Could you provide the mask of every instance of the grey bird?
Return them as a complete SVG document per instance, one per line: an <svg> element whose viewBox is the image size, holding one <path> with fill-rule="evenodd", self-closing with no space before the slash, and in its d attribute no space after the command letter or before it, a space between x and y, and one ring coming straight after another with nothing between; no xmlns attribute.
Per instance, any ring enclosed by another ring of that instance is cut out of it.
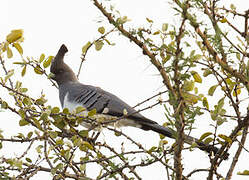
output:
<svg viewBox="0 0 249 180"><path fill-rule="evenodd" d="M98 115L103 115L107 117L113 117L122 118L118 120L118 124L122 126L130 126L142 129L143 130L151 130L155 132L159 133L170 138L175 138L176 132L166 127L161 126L156 122L149 119L145 117L118 97L112 94L97 87L80 83L72 70L68 65L64 63L64 56L68 51L67 47L63 44L60 48L57 54L54 58L52 62L50 70L52 74L52 79L56 81L58 85L59 89L59 97L62 108L67 108L72 112L77 106L83 106L88 112L95 108ZM209 153L217 153L219 149L211 145L206 144L191 136L185 135L184 142L191 145L193 142L197 142L198 148ZM124 110L127 111L127 117L123 118L124 117ZM89 125L85 124L86 127L90 127Z"/></svg>

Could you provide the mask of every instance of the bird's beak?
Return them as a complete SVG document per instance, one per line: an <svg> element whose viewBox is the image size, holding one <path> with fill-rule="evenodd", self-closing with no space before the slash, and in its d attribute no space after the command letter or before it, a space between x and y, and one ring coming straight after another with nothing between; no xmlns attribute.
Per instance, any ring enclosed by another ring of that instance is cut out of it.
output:
<svg viewBox="0 0 249 180"><path fill-rule="evenodd" d="M54 73L50 73L48 76L48 79L53 79L54 81L55 77L55 74Z"/></svg>

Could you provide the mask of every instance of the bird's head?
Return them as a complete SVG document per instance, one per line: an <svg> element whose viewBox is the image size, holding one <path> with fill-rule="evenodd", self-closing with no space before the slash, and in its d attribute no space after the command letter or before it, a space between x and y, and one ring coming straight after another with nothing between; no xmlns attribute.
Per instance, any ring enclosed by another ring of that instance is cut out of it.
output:
<svg viewBox="0 0 249 180"><path fill-rule="evenodd" d="M72 70L68 65L64 63L64 57L65 55L68 51L67 47L63 44L60 48L58 52L54 58L51 65L50 69L51 75L51 79L55 80L56 81L58 85L69 82L77 81L77 78Z"/></svg>

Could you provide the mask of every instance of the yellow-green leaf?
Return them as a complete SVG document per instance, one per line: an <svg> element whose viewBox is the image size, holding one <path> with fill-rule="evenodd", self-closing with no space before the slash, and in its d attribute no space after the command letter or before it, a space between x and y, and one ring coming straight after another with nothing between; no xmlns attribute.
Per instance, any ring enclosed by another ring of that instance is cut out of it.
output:
<svg viewBox="0 0 249 180"><path fill-rule="evenodd" d="M242 172L238 172L237 175L244 175L248 176L249 174L249 170L245 170Z"/></svg>
<svg viewBox="0 0 249 180"><path fill-rule="evenodd" d="M98 32L100 32L102 34L106 33L105 32L105 28L103 26L98 28Z"/></svg>
<svg viewBox="0 0 249 180"><path fill-rule="evenodd" d="M95 110L97 109L92 109L92 110L88 112L88 116L90 116L90 117L95 115L97 111Z"/></svg>
<svg viewBox="0 0 249 180"><path fill-rule="evenodd" d="M22 38L23 34L23 30L22 29L18 29L16 30L12 30L10 34L7 35L6 40L10 43L12 43Z"/></svg>
<svg viewBox="0 0 249 180"><path fill-rule="evenodd" d="M219 21L222 23L226 23L228 21L226 20L228 19L224 18Z"/></svg>
<svg viewBox="0 0 249 180"><path fill-rule="evenodd" d="M8 58L12 58L13 56L12 50L9 48L9 45L7 48L7 56Z"/></svg>
<svg viewBox="0 0 249 180"><path fill-rule="evenodd" d="M26 65L25 65L22 70L21 74L22 78L26 73Z"/></svg>
<svg viewBox="0 0 249 180"><path fill-rule="evenodd" d="M117 131L115 131L114 135L117 136L117 137L122 135L121 132Z"/></svg>
<svg viewBox="0 0 249 180"><path fill-rule="evenodd" d="M206 77L211 74L212 74L212 71L209 69L205 69L204 73L203 71L203 76Z"/></svg>
<svg viewBox="0 0 249 180"><path fill-rule="evenodd" d="M237 95L241 94L241 87L239 85L237 88L233 90L233 96L237 96Z"/></svg>
<svg viewBox="0 0 249 180"><path fill-rule="evenodd" d="M208 91L208 95L213 96L213 95L215 91L218 86L219 85L214 85L210 87Z"/></svg>
<svg viewBox="0 0 249 180"><path fill-rule="evenodd" d="M57 137L58 137L58 133L55 131L50 131L48 132L50 137L54 139Z"/></svg>
<svg viewBox="0 0 249 180"><path fill-rule="evenodd" d="M157 35L161 33L160 32L159 29L157 32L156 30L153 34L153 35Z"/></svg>
<svg viewBox="0 0 249 180"><path fill-rule="evenodd" d="M14 73L14 69L10 70L9 70L7 74L7 76L6 74L4 81L5 79L5 83Z"/></svg>
<svg viewBox="0 0 249 180"><path fill-rule="evenodd" d="M81 130L79 133L80 136L83 137L88 137L88 130Z"/></svg>
<svg viewBox="0 0 249 180"><path fill-rule="evenodd" d="M185 92L182 93L182 94L186 102L193 104L196 104L198 102L199 98L198 96Z"/></svg>
<svg viewBox="0 0 249 180"><path fill-rule="evenodd" d="M95 48L98 52L99 51L101 50L104 44L103 41L99 40L100 41L96 41L94 42Z"/></svg>
<svg viewBox="0 0 249 180"><path fill-rule="evenodd" d="M64 108L63 111L64 114L69 114L69 109L68 108Z"/></svg>
<svg viewBox="0 0 249 180"><path fill-rule="evenodd" d="M217 136L224 140L230 144L232 144L232 139L229 137L223 134L220 134Z"/></svg>
<svg viewBox="0 0 249 180"><path fill-rule="evenodd" d="M45 68L49 67L52 61L53 57L54 56L49 56L43 63L43 67Z"/></svg>
<svg viewBox="0 0 249 180"><path fill-rule="evenodd" d="M206 97L204 97L202 101L203 106L207 108L208 110L209 108L209 104Z"/></svg>
<svg viewBox="0 0 249 180"><path fill-rule="evenodd" d="M52 114L56 114L60 112L60 108L58 107L53 107L51 111Z"/></svg>
<svg viewBox="0 0 249 180"><path fill-rule="evenodd" d="M192 91L194 88L194 81L189 81L185 80L183 85L183 89L186 91Z"/></svg>
<svg viewBox="0 0 249 180"><path fill-rule="evenodd" d="M63 139L57 139L56 141L56 145L63 145L64 143Z"/></svg>
<svg viewBox="0 0 249 180"><path fill-rule="evenodd" d="M39 60L40 64L45 58L45 54L42 53L40 56Z"/></svg>
<svg viewBox="0 0 249 180"><path fill-rule="evenodd" d="M224 105L224 101L225 97L221 98L218 102L217 109L218 112L222 112L221 111Z"/></svg>
<svg viewBox="0 0 249 180"><path fill-rule="evenodd" d="M13 45L19 53L21 55L23 55L23 50L20 44L18 43L14 43Z"/></svg>
<svg viewBox="0 0 249 180"><path fill-rule="evenodd" d="M92 145L88 142L87 141L84 141L81 143L89 149L92 150L94 149Z"/></svg>
<svg viewBox="0 0 249 180"><path fill-rule="evenodd" d="M199 137L199 141L204 141L202 140L209 136L213 134L211 132L207 132L203 134L202 134L200 138Z"/></svg>
<svg viewBox="0 0 249 180"><path fill-rule="evenodd" d="M76 114L81 113L81 112L86 110L87 109L82 106L78 106L77 108L76 106Z"/></svg>
<svg viewBox="0 0 249 180"><path fill-rule="evenodd" d="M200 83L202 83L202 79L200 75L195 71L191 71L191 73L195 81L195 82Z"/></svg>
<svg viewBox="0 0 249 180"><path fill-rule="evenodd" d="M34 68L34 72L37 74L41 74L39 75L43 74L43 72L42 68L38 65Z"/></svg>
<svg viewBox="0 0 249 180"><path fill-rule="evenodd" d="M89 40L82 48L82 54L85 54L88 49L91 45L92 44Z"/></svg>
<svg viewBox="0 0 249 180"><path fill-rule="evenodd" d="M152 22L154 21L148 18L145 19L150 23L154 23Z"/></svg>
<svg viewBox="0 0 249 180"><path fill-rule="evenodd" d="M208 144L212 142L213 142L213 138L209 137L207 137L203 142L206 144Z"/></svg>
<svg viewBox="0 0 249 180"><path fill-rule="evenodd" d="M167 31L168 28L168 24L166 23L165 22L162 26L162 31Z"/></svg>
<svg viewBox="0 0 249 180"><path fill-rule="evenodd" d="M30 123L25 120L25 119L21 119L19 122L20 127L21 126L24 126L29 124Z"/></svg>

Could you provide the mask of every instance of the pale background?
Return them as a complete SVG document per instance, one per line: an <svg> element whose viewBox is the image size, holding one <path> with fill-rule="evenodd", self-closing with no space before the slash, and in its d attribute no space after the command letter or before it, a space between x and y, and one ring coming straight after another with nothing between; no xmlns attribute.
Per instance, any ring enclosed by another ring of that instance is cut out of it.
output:
<svg viewBox="0 0 249 180"><path fill-rule="evenodd" d="M4 41L6 36L12 29L23 29L25 40L23 44L24 56L38 58L42 52L48 55L55 55L62 43L66 44L69 50L66 56L65 60L77 73L81 54L81 48L87 41L91 41L99 37L97 28L101 26L105 26L107 31L113 27L108 25L97 8L92 3L90 0L76 0L72 1L64 0L21 0L10 0L6 1L1 1L0 19L0 41ZM162 81L154 67L150 64L148 59L142 55L142 51L124 37L115 35L112 35L107 38L117 44L111 47L105 46L102 50L97 52L93 49L89 51L86 62L84 62L80 77L80 81L87 84L98 86L119 96L129 104L134 105L161 91L166 90L162 86ZM145 1L133 0L117 0L112 3L115 7L123 15L127 15L132 21L128 23L137 27L147 25L145 18L148 17L155 21L155 27L161 28L161 23L173 23L177 20L171 15L175 13L169 9L169 4L164 0ZM53 87L45 77L36 75L32 77L28 73L24 78L18 77L21 81L24 81L24 86L29 88L28 94L37 99L43 90L50 105L54 106L60 106L59 102L57 89ZM190 152L184 153L185 173L194 168L206 168L207 155L196 149L194 152ZM158 134L151 132L146 132L132 128L121 129L147 148L157 144L158 140ZM7 134L16 134L16 132L27 132L27 127L22 128L18 127L18 118L10 116L8 112L1 112L1 129ZM160 169L155 165L150 168L144 168L139 172L144 179L166 179L165 169ZM143 112L144 115L162 124L165 120L163 107L161 106ZM198 119L197 124L198 130L193 130L193 135L198 137L209 128L205 119ZM249 168L248 161L248 154L244 153L241 157L242 161L236 166L235 172L242 171ZM226 2L235 4L238 10L244 10L249 9L246 0L226 1ZM10 156L12 153L17 154L24 144L19 147L14 149L4 149L0 151L0 156L8 152ZM47 172L33 178L34 179L51 179ZM227 171L231 160L224 162L219 172L223 170ZM21 60L18 55L13 57L8 64L10 68L12 62ZM104 133L105 140L112 139L113 135L108 133ZM113 143L118 147L120 144L120 139L114 137ZM248 178L234 175L233 179L243 180ZM201 177L193 176L193 179L199 180ZM100 19L104 20L103 23L97 23ZM0 88L1 98L4 92ZM90 176L97 172L88 172ZM18 68L18 65L12 68ZM11 143L7 144L12 147ZM187 167L191 164L190 168Z"/></svg>

